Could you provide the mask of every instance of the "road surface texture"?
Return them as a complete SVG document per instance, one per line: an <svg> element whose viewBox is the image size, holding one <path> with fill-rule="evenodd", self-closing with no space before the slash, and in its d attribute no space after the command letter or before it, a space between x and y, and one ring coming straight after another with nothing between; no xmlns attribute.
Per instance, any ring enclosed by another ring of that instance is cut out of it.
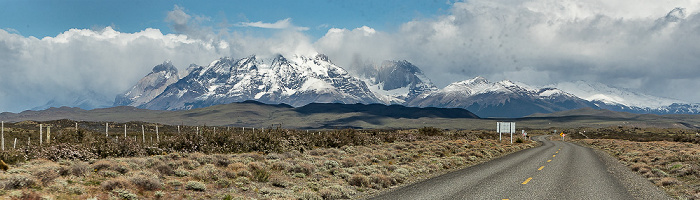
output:
<svg viewBox="0 0 700 200"><path fill-rule="evenodd" d="M566 142L545 140L548 136L539 136L534 139L543 142L542 146L521 151L484 163L399 188L371 197L371 199L483 199L590 199L594 200L609 199L672 199L668 195L644 178L636 174L621 164L617 160L604 152Z"/></svg>

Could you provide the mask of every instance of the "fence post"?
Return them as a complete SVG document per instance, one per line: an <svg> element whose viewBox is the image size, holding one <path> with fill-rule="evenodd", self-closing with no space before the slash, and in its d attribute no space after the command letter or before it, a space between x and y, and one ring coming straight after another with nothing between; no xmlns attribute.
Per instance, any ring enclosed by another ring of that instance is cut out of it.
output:
<svg viewBox="0 0 700 200"><path fill-rule="evenodd" d="M106 137L109 137L108 132L108 123L105 123L105 129Z"/></svg>
<svg viewBox="0 0 700 200"><path fill-rule="evenodd" d="M41 146L43 142L43 137L42 139L43 135L43 124L40 124L40 146Z"/></svg>
<svg viewBox="0 0 700 200"><path fill-rule="evenodd" d="M51 131L50 133L50 127L52 126L47 126L47 139L46 137L47 144L50 144L50 135Z"/></svg>
<svg viewBox="0 0 700 200"><path fill-rule="evenodd" d="M142 125L142 142L145 143L145 134L144 125Z"/></svg>
<svg viewBox="0 0 700 200"><path fill-rule="evenodd" d="M156 142L159 143L159 135L158 126L156 123L156 134L157 138L156 136Z"/></svg>
<svg viewBox="0 0 700 200"><path fill-rule="evenodd" d="M127 136L127 124L124 124L124 137L126 140Z"/></svg>
<svg viewBox="0 0 700 200"><path fill-rule="evenodd" d="M2 121L2 129L1 127L2 131L1 135L2 139L2 148L3 152L5 150L4 139L4 121Z"/></svg>

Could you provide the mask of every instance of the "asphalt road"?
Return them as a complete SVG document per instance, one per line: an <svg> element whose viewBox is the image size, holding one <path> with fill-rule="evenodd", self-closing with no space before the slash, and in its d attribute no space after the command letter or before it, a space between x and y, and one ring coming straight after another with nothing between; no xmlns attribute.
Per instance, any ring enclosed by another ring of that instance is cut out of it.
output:
<svg viewBox="0 0 700 200"><path fill-rule="evenodd" d="M546 136L539 136L534 139L543 142L542 146L521 151L484 163L436 177L371 197L371 199L508 199L666 199L672 199L644 178L636 174L605 153L567 142L545 140Z"/></svg>

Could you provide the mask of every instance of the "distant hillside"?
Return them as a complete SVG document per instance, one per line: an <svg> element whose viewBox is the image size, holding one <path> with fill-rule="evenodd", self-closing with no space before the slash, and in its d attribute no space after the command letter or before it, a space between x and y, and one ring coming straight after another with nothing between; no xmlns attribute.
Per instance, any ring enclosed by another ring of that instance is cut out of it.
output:
<svg viewBox="0 0 700 200"><path fill-rule="evenodd" d="M475 114L463 109L431 108L411 108L398 105L390 105L374 104L366 105L362 104L314 103L298 108L294 108L285 104L272 105L253 101L247 101L239 103L225 104L190 110L170 111L141 109L128 106L123 106L103 109L85 110L78 108L61 107L38 111L26 111L19 113L0 113L0 120L15 122L28 120L43 121L66 119L81 121L111 121L116 122L143 121L175 125L179 124L192 125L267 127L280 125L287 128L329 129L340 128L419 128L423 126L437 126L442 125L447 128L464 129L469 128L452 125L444 125L461 120L479 119Z"/></svg>

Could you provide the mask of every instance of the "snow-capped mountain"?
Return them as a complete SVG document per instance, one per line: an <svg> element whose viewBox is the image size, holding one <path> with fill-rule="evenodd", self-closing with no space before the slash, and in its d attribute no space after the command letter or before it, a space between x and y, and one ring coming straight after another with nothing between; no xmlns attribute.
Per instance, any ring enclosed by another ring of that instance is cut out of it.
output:
<svg viewBox="0 0 700 200"><path fill-rule="evenodd" d="M67 95L62 98L55 98L47 102L46 104L29 109L32 110L44 110L53 107L57 108L62 107L68 105L72 107L76 107L87 110L98 108L106 108L112 106L112 99L109 97L98 93L94 91L88 91L82 94L78 93L74 93L71 95Z"/></svg>
<svg viewBox="0 0 700 200"><path fill-rule="evenodd" d="M125 105L158 110L177 110L197 108L220 104L253 100L269 104L287 104L297 107L312 103L343 103L350 104L359 103L368 104L372 103L395 104L417 107L463 108L483 117L521 117L536 113L547 113L587 107L637 113L672 114L700 114L700 104L689 104L681 101L633 92L596 83L587 83L582 81L561 83L542 87L535 87L506 80L498 82L490 82L482 77L456 82L441 89L436 88L419 68L406 61L386 61L378 65L368 65L355 72L359 78L354 77L340 67L334 64L323 53L313 57L295 56L286 57L279 55L269 58L259 58L253 55L242 59L221 58L205 66L191 65L180 73L169 61L155 67L152 72L142 79L130 90L115 98L115 106Z"/></svg>
<svg viewBox="0 0 700 200"><path fill-rule="evenodd" d="M564 82L546 86L547 87L551 87L558 88L564 91L566 91L588 101L592 101L610 105L621 105L630 107L647 108L659 108L670 105L674 103L685 103L681 101L673 99L658 97L650 95L638 93L605 85L600 83L589 83L582 81L577 81L575 82Z"/></svg>
<svg viewBox="0 0 700 200"><path fill-rule="evenodd" d="M546 113L588 107L595 107L595 105L587 101L570 94L554 88L534 89L527 87L518 85L510 81L506 80L499 82L493 83L482 77L477 77L473 79L453 83L440 90L425 93L407 103L408 106L429 107L464 108L482 117L520 117L535 113Z"/></svg>
<svg viewBox="0 0 700 200"><path fill-rule="evenodd" d="M253 55L242 59L223 58L214 61L209 65L192 68L188 71L188 75L171 84L161 93L149 101L133 100L140 102L147 102L136 106L142 108L164 110L174 110L189 109L249 100L254 100L265 103L276 104L282 103L294 106L302 106L312 102L321 103L344 103L348 104L361 103L376 103L380 102L362 81L349 75L345 70L332 63L325 55L319 54L314 57L292 56L288 59L280 55L270 59L260 59Z"/></svg>
<svg viewBox="0 0 700 200"><path fill-rule="evenodd" d="M139 106L149 102L159 95L170 85L181 79L177 69L173 66L171 62L167 61L162 64L155 66L151 72L139 81L139 82L123 95L118 95L115 99L114 106Z"/></svg>
<svg viewBox="0 0 700 200"><path fill-rule="evenodd" d="M597 107L610 110L637 113L672 114L682 113L687 114L700 113L699 104L690 104L680 100L660 97L631 91L632 90L618 88L598 83L590 83L583 81L577 81L575 82L564 82L546 86L549 87L555 87L575 95L581 98L595 103Z"/></svg>
<svg viewBox="0 0 700 200"><path fill-rule="evenodd" d="M401 104L411 100L421 94L428 92L434 91L438 89L423 73L418 67L405 60L400 61L384 61L379 65L366 67L360 71L360 77L368 86L371 91L386 104Z"/></svg>

